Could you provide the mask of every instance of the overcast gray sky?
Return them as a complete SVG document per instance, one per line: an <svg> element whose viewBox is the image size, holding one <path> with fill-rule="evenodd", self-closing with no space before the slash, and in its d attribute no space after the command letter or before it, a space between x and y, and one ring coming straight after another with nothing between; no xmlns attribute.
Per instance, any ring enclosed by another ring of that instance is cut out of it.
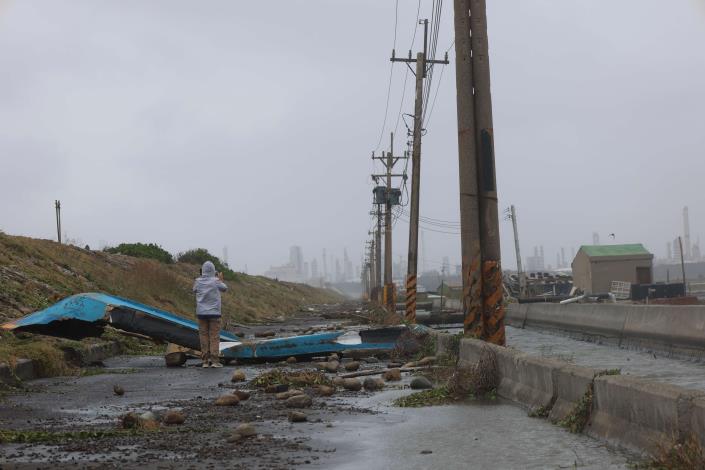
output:
<svg viewBox="0 0 705 470"><path fill-rule="evenodd" d="M126 241L156 242L173 252L203 246L219 255L226 244L233 267L259 273L288 259L288 245L302 245L305 257L320 256L321 247L340 257L345 246L357 263L369 228L371 153L377 146L383 121L395 19L395 0L313 0L254 2L0 0L0 228L11 234L54 238L53 199L62 200L64 227L68 235L94 247ZM517 206L524 254L540 243L545 246L547 262L555 264L555 251L591 242L592 232L616 234L616 242L642 242L659 256L665 255L665 243L681 233L681 207L690 205L692 238L705 237L705 0L590 0L488 0L498 185L501 207ZM458 220L457 152L454 67L446 66L423 146L421 215L438 219ZM423 237L429 269L446 256L459 260L459 236L428 232ZM404 55L411 45L417 0L399 0L397 52ZM404 65L395 65L389 115L381 146L396 123L404 77ZM452 43L452 1L445 1L438 50L445 50ZM515 267L510 223L501 223L504 265ZM395 237L395 256L406 253L407 226L399 220ZM409 77L403 112L412 112L412 81ZM431 0L421 0L421 17L431 17Z"/></svg>

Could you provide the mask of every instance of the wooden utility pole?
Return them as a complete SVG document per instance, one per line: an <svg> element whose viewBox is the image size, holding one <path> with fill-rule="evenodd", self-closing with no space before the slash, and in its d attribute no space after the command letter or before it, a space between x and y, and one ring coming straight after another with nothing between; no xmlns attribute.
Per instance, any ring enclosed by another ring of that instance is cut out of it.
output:
<svg viewBox="0 0 705 470"><path fill-rule="evenodd" d="M61 234L61 205L60 200L55 200L56 223L57 229L57 240L60 245L62 243Z"/></svg>
<svg viewBox="0 0 705 470"><path fill-rule="evenodd" d="M458 118L461 207L461 223L463 263L467 270L463 276L465 312L465 330L467 334L501 345L505 344L502 274L500 260L499 224L495 170L492 113L487 31L486 0L454 0L457 67L456 77ZM479 236L476 238L474 225L479 227Z"/></svg>
<svg viewBox="0 0 705 470"><path fill-rule="evenodd" d="M406 287L406 305L405 320L410 323L416 323L416 305L418 254L419 209L421 141L423 126L423 85L427 70L427 65L442 64L448 64L447 54L445 60L427 59L427 47L428 19L420 21L424 26L424 51L417 53L416 59L411 59L411 51L408 58L396 58L394 50L391 61L395 62L416 63L416 83L412 156L412 177L410 203L409 239Z"/></svg>

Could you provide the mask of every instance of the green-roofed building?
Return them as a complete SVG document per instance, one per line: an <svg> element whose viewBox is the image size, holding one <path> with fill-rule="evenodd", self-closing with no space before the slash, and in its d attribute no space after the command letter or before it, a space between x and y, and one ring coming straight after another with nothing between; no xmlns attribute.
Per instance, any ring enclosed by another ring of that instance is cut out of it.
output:
<svg viewBox="0 0 705 470"><path fill-rule="evenodd" d="M629 282L633 284L652 284L653 272L653 255L641 244L622 244L620 245L585 245L581 246L572 263L574 285L585 292L594 293L605 293L610 291L612 281L618 281Z"/></svg>

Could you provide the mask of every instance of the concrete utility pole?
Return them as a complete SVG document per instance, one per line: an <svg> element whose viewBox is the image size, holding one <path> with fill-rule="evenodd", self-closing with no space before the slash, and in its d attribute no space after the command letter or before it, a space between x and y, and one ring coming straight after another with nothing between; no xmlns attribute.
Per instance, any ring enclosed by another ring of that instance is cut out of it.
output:
<svg viewBox="0 0 705 470"><path fill-rule="evenodd" d="M423 85L427 70L427 65L442 64L448 64L447 53L445 60L435 60L427 58L428 26L428 19L420 21L424 26L424 51L417 53L416 59L412 59L410 50L408 58L396 58L394 50L390 61L395 62L416 63L416 84L412 158L412 182L411 186L408 259L406 289L406 305L405 320L410 323L415 323L416 317L417 272L418 256L419 206L420 174L421 141L423 126Z"/></svg>
<svg viewBox="0 0 705 470"><path fill-rule="evenodd" d="M376 274L375 281L375 286L376 294L375 299L377 303L381 303L382 289L382 251L381 241L382 219L381 205L377 204L377 228L375 232L375 270Z"/></svg>
<svg viewBox="0 0 705 470"><path fill-rule="evenodd" d="M394 143L394 134L390 133L390 151L379 156L372 155L372 159L380 160L384 165L386 170L384 174L373 174L372 177L376 184L381 177L385 179L384 207L385 225L384 233L385 235L384 246L384 288L382 298L383 305L391 312L395 312L396 301L395 288L393 283L392 260L392 207L399 204L399 196L401 192L399 189L392 190L392 177L400 177L406 179L406 174L394 174L393 169L398 160L408 158L406 154L400 157L395 157L393 153ZM377 199L374 201L381 206L381 201Z"/></svg>
<svg viewBox="0 0 705 470"><path fill-rule="evenodd" d="M57 240L60 245L62 243L61 232L61 205L60 200L55 200L56 223L57 229Z"/></svg>
<svg viewBox="0 0 705 470"><path fill-rule="evenodd" d="M457 63L456 76L458 118L461 208L461 223L463 264L468 272L463 274L466 333L500 345L505 343L502 272L500 262L499 224L495 170L492 113L487 31L486 5L485 0L454 0ZM473 225L479 225L479 237L475 236Z"/></svg>
<svg viewBox="0 0 705 470"><path fill-rule="evenodd" d="M680 255L682 273L682 277L684 285L684 293L687 297L688 293L688 289L685 270L684 258L683 247L682 239L679 235L678 239Z"/></svg>
<svg viewBox="0 0 705 470"><path fill-rule="evenodd" d="M511 204L510 211L510 217L512 221L513 227L514 236L515 248L517 263L517 271L519 280L519 284L520 288L519 295L521 297L526 297L526 279L522 267L522 263L520 251L519 239L515 206Z"/></svg>

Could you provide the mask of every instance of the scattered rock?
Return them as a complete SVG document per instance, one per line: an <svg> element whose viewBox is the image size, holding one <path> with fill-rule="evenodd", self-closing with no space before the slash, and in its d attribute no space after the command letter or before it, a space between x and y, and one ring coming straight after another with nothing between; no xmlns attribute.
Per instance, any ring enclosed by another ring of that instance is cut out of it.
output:
<svg viewBox="0 0 705 470"><path fill-rule="evenodd" d="M236 397L237 396L240 401L244 401L250 398L251 394L250 392L242 390L234 390L233 393Z"/></svg>
<svg viewBox="0 0 705 470"><path fill-rule="evenodd" d="M339 367L339 362L337 361L330 361L326 364L325 368L326 372L333 373L337 372Z"/></svg>
<svg viewBox="0 0 705 470"><path fill-rule="evenodd" d="M346 363L344 366L345 370L348 371L352 372L353 371L357 371L360 367L360 362L356 361L354 361L352 362Z"/></svg>
<svg viewBox="0 0 705 470"><path fill-rule="evenodd" d="M237 369L233 374L231 378L231 382L235 383L238 382L242 382L246 380L246 375L244 371L240 369Z"/></svg>
<svg viewBox="0 0 705 470"><path fill-rule="evenodd" d="M344 386L343 385L344 379L341 377L334 377L332 381L333 386L338 387Z"/></svg>
<svg viewBox="0 0 705 470"><path fill-rule="evenodd" d="M437 360L435 356L427 356L418 361L417 360L417 365L420 366L424 366L434 364Z"/></svg>
<svg viewBox="0 0 705 470"><path fill-rule="evenodd" d="M427 378L423 376L419 376L414 378L413 378L410 384L410 388L418 390L421 389L432 389L433 385L431 381Z"/></svg>
<svg viewBox="0 0 705 470"><path fill-rule="evenodd" d="M182 425L185 421L185 415L181 411L175 410L168 410L165 414L163 418L163 423L167 425Z"/></svg>
<svg viewBox="0 0 705 470"><path fill-rule="evenodd" d="M401 372L399 368L393 368L395 369L390 369L384 372L383 376L385 381L400 381L401 379Z"/></svg>
<svg viewBox="0 0 705 470"><path fill-rule="evenodd" d="M347 390L354 391L360 391L362 388L362 383L356 378L350 378L346 379L343 379L341 386Z"/></svg>
<svg viewBox="0 0 705 470"><path fill-rule="evenodd" d="M245 423L238 426L227 440L229 442L233 443L238 442L244 439L256 436L257 434L256 430L252 424L248 423Z"/></svg>
<svg viewBox="0 0 705 470"><path fill-rule="evenodd" d="M133 429L139 427L139 416L134 412L130 412L125 415L121 417L121 427L124 429Z"/></svg>
<svg viewBox="0 0 705 470"><path fill-rule="evenodd" d="M156 421L157 419L156 415L152 412L148 411L143 413L139 416L140 421L144 422L149 421Z"/></svg>
<svg viewBox="0 0 705 470"><path fill-rule="evenodd" d="M380 362L379 359L373 356L371 356L363 359L366 363L370 363L370 364L374 363L378 363Z"/></svg>
<svg viewBox="0 0 705 470"><path fill-rule="evenodd" d="M308 395L302 394L300 395L296 395L288 398L285 403L286 407L291 408L304 408L312 406L312 399Z"/></svg>
<svg viewBox="0 0 705 470"><path fill-rule="evenodd" d="M113 391L115 395L119 396L123 396L125 392L125 390L119 385L114 385L113 387Z"/></svg>
<svg viewBox="0 0 705 470"><path fill-rule="evenodd" d="M340 357L335 353L333 353L328 356L328 362L339 361Z"/></svg>
<svg viewBox="0 0 705 470"><path fill-rule="evenodd" d="M179 352L173 352L165 354L165 363L167 367L179 367L184 365L187 361L187 355L183 352L177 351Z"/></svg>
<svg viewBox="0 0 705 470"><path fill-rule="evenodd" d="M232 394L224 395L218 397L215 401L215 405L220 406L234 406L238 405L240 401L238 397Z"/></svg>
<svg viewBox="0 0 705 470"><path fill-rule="evenodd" d="M405 368L411 368L418 367L418 362L414 361L413 361L406 363L400 367Z"/></svg>
<svg viewBox="0 0 705 470"><path fill-rule="evenodd" d="M291 397L304 394L305 393L301 390L297 389L293 389L285 392L277 393L275 396L277 400L286 400Z"/></svg>
<svg viewBox="0 0 705 470"><path fill-rule="evenodd" d="M313 365L319 370L326 370L327 364L329 363L325 362L317 362Z"/></svg>
<svg viewBox="0 0 705 470"><path fill-rule="evenodd" d="M140 420L139 425L140 428L146 430L154 430L159 429L160 425L158 421L156 420Z"/></svg>
<svg viewBox="0 0 705 470"><path fill-rule="evenodd" d="M289 389L289 385L287 384L273 384L275 385L270 385L265 388L265 393L279 393L287 391Z"/></svg>
<svg viewBox="0 0 705 470"><path fill-rule="evenodd" d="M387 368L390 369L394 368L398 368L402 367L402 363L396 362L391 362L387 364Z"/></svg>
<svg viewBox="0 0 705 470"><path fill-rule="evenodd" d="M363 385L366 391L375 391L382 390L385 385L384 381L380 378L375 378L369 377L364 380Z"/></svg>
<svg viewBox="0 0 705 470"><path fill-rule="evenodd" d="M288 416L288 420L293 423L306 422L307 420L307 416L305 413L297 411L289 411Z"/></svg>
<svg viewBox="0 0 705 470"><path fill-rule="evenodd" d="M297 363L297 361L296 357L292 356L291 356L286 359L286 363L293 364L293 363Z"/></svg>
<svg viewBox="0 0 705 470"><path fill-rule="evenodd" d="M335 392L335 387L333 387L325 385L320 385L316 387L317 392L322 396L332 396Z"/></svg>

